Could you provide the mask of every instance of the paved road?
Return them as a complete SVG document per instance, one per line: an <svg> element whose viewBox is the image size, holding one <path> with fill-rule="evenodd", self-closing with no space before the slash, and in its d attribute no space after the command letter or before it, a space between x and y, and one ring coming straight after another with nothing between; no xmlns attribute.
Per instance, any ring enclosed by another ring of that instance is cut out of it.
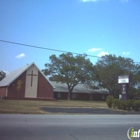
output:
<svg viewBox="0 0 140 140"><path fill-rule="evenodd" d="M17 115L11 114L0 114L0 140L128 140L127 135L127 131L130 127L134 127L136 131L137 130L140 129L140 116L138 115L29 115L15 114Z"/></svg>

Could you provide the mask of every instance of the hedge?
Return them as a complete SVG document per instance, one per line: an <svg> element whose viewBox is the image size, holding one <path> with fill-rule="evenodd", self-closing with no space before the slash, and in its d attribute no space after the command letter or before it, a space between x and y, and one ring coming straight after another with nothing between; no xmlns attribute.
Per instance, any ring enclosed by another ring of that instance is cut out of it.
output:
<svg viewBox="0 0 140 140"><path fill-rule="evenodd" d="M113 96L111 96L109 95L106 100L108 107L111 108L113 103L113 99L114 100Z"/></svg>
<svg viewBox="0 0 140 140"><path fill-rule="evenodd" d="M140 100L124 100L126 101L119 99L115 99L111 96L109 95L106 100L106 102L109 108L113 107L115 109L119 109L126 110L130 111L131 110L139 111L140 109Z"/></svg>

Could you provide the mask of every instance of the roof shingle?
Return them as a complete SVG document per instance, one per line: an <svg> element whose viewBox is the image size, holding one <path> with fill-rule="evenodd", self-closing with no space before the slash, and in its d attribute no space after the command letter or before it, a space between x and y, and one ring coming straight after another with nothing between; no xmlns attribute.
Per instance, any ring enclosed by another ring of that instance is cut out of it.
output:
<svg viewBox="0 0 140 140"><path fill-rule="evenodd" d="M84 84L79 84L75 86L73 90L73 93L82 93L95 94L95 93L102 94L109 94L108 90L104 89L91 89L87 86ZM59 82L51 81L51 82L55 87L54 92L68 92L68 89L67 84Z"/></svg>

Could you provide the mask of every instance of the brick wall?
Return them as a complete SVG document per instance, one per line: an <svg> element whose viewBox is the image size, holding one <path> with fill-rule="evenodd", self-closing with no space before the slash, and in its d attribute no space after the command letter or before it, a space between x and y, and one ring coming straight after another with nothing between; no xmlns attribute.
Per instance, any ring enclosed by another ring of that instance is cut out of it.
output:
<svg viewBox="0 0 140 140"><path fill-rule="evenodd" d="M20 98L24 98L25 96L25 85L26 71L22 74L15 80L9 85L8 89L8 93L7 98L13 98L11 99L15 98L14 99ZM22 83L22 87L19 93L17 93L16 88L18 80L22 80L23 84Z"/></svg>
<svg viewBox="0 0 140 140"><path fill-rule="evenodd" d="M5 97L6 95L6 87L0 87L0 96Z"/></svg>
<svg viewBox="0 0 140 140"><path fill-rule="evenodd" d="M13 82L12 82L8 88L8 94L7 98L15 99L19 98L17 99L24 99L25 97L25 89L26 75L26 71L21 75ZM38 90L37 97L42 98L49 98L53 99L54 97L53 88L50 84L39 71L38 74L38 87L37 92ZM15 87L16 87L18 80L22 80L23 82L22 88L20 92L19 91L19 95L17 92Z"/></svg>
<svg viewBox="0 0 140 140"><path fill-rule="evenodd" d="M81 100L90 100L90 94L84 93L76 93L76 99Z"/></svg>
<svg viewBox="0 0 140 140"><path fill-rule="evenodd" d="M93 94L92 96L92 100L94 100L105 101L108 95L104 94ZM104 95L104 99L103 97Z"/></svg>
<svg viewBox="0 0 140 140"><path fill-rule="evenodd" d="M62 92L63 93L58 92L54 92L54 98L56 99L67 100L68 93ZM58 94L60 94L60 97L58 97Z"/></svg>
<svg viewBox="0 0 140 140"><path fill-rule="evenodd" d="M71 99L76 100L94 100L101 101L105 101L108 95L104 94L91 94L93 95L86 93L71 93L76 95L72 96L73 98ZM62 92L64 93L59 92L55 92L54 94L54 98L63 100L67 100L68 93ZM104 99L103 97L104 95Z"/></svg>
<svg viewBox="0 0 140 140"><path fill-rule="evenodd" d="M54 98L53 87L51 85L42 74L38 71L38 90L37 97L42 98L42 97L49 98Z"/></svg>

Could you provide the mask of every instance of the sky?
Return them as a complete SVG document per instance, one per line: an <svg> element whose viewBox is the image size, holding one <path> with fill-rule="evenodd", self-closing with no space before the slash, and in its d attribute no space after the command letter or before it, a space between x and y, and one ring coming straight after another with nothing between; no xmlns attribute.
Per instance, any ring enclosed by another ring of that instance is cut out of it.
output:
<svg viewBox="0 0 140 140"><path fill-rule="evenodd" d="M136 62L140 62L140 0L0 0L0 40L4 40L14 42L43 47L52 49L78 53L83 54L91 55L100 57L105 55L112 54L117 56L128 57L132 59ZM45 63L49 63L49 57L54 54L58 56L62 53L60 52L40 49L6 43L0 41L0 71L5 71L7 74L14 70L31 63L34 62L41 70L45 68L44 65ZM87 56L87 59L90 59L93 64L97 63L98 57L91 57Z"/></svg>

